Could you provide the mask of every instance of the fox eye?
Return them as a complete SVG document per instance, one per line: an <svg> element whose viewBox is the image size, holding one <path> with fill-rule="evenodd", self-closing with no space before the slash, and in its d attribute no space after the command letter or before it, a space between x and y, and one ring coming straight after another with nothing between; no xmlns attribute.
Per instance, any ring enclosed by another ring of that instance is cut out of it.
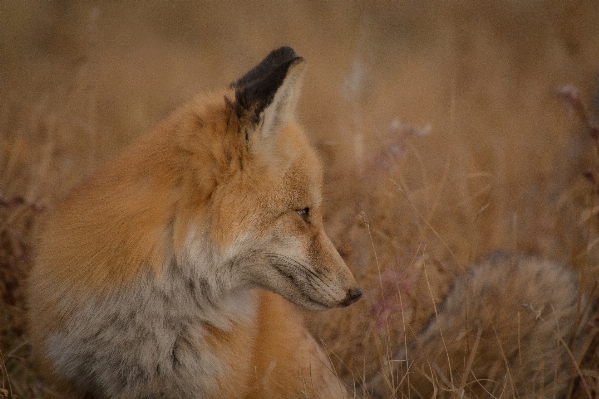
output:
<svg viewBox="0 0 599 399"><path fill-rule="evenodd" d="M309 224L310 222L310 209L311 208L307 207L296 211L305 223Z"/></svg>

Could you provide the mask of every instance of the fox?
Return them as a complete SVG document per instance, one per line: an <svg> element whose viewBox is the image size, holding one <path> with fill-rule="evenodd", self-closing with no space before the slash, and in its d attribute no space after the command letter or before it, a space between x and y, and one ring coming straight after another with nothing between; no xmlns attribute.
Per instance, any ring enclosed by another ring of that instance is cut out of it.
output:
<svg viewBox="0 0 599 399"><path fill-rule="evenodd" d="M367 383L358 390L367 398L409 397L420 398L494 397L511 398L565 398L575 376L580 361L597 330L590 321L596 306L580 291L574 272L560 263L536 256L512 254L508 252L497 250L467 272L455 278L448 292L420 331L389 358L386 366L367 379Z"/></svg>
<svg viewBox="0 0 599 399"><path fill-rule="evenodd" d="M362 291L323 228L323 165L295 116L306 63L291 47L280 47L226 89L198 95L148 132L141 134L57 205L41 229L35 260L28 281L28 310L31 344L41 367L61 395L72 398L346 398L348 390L336 375L326 354L303 324L301 310L317 312L350 305L362 297Z"/></svg>

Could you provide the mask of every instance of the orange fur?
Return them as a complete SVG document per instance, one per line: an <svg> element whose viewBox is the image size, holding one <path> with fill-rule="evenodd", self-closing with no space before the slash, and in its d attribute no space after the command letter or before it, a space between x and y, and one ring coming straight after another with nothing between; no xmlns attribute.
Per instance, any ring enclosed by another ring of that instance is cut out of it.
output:
<svg viewBox="0 0 599 399"><path fill-rule="evenodd" d="M294 308L295 304L313 311L352 304L361 294L351 274L324 231L321 211L322 169L314 151L292 116L305 63L289 47L277 50L227 90L200 96L179 110L152 131L141 136L76 189L55 210L42 232L37 260L31 274L29 297L32 342L37 354L53 378L75 397L110 398L160 397L245 398L344 397L345 390L332 371L328 360L304 327Z"/></svg>

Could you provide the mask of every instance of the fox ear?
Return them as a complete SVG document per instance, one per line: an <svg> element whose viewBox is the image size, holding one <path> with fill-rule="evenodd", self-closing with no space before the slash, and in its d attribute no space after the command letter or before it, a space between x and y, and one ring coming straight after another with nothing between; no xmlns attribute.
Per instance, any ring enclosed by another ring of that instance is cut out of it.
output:
<svg viewBox="0 0 599 399"><path fill-rule="evenodd" d="M244 114L249 115L253 123L257 124L261 123L261 134L267 137L274 134L287 122L292 119L299 96L300 87L306 64L303 58L299 57L291 47L282 47L273 51L259 64L238 80L231 85L235 90L235 107L238 115Z"/></svg>

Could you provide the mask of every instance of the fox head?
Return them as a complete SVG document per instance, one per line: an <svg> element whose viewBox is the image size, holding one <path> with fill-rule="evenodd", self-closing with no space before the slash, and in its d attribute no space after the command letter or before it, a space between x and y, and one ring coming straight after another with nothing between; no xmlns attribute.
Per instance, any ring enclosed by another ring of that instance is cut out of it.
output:
<svg viewBox="0 0 599 399"><path fill-rule="evenodd" d="M180 240L180 260L193 263L200 257L205 262L207 247L214 248L209 256L232 286L247 285L269 290L308 310L318 310L349 305L360 298L361 292L348 268L324 231L322 217L322 169L319 159L293 117L305 68L305 61L288 46L272 52L258 65L233 84L225 94L224 109L221 96L215 103L222 105L207 106L205 97L198 101L193 111L198 124L212 133L200 132L204 137L204 153L199 159L193 179L196 184L208 186L194 189L195 193L206 192L203 207L190 206L185 209L202 209L194 215L184 215L183 220L203 219L196 226L206 226L204 231L188 222ZM216 164L208 172L206 163Z"/></svg>

